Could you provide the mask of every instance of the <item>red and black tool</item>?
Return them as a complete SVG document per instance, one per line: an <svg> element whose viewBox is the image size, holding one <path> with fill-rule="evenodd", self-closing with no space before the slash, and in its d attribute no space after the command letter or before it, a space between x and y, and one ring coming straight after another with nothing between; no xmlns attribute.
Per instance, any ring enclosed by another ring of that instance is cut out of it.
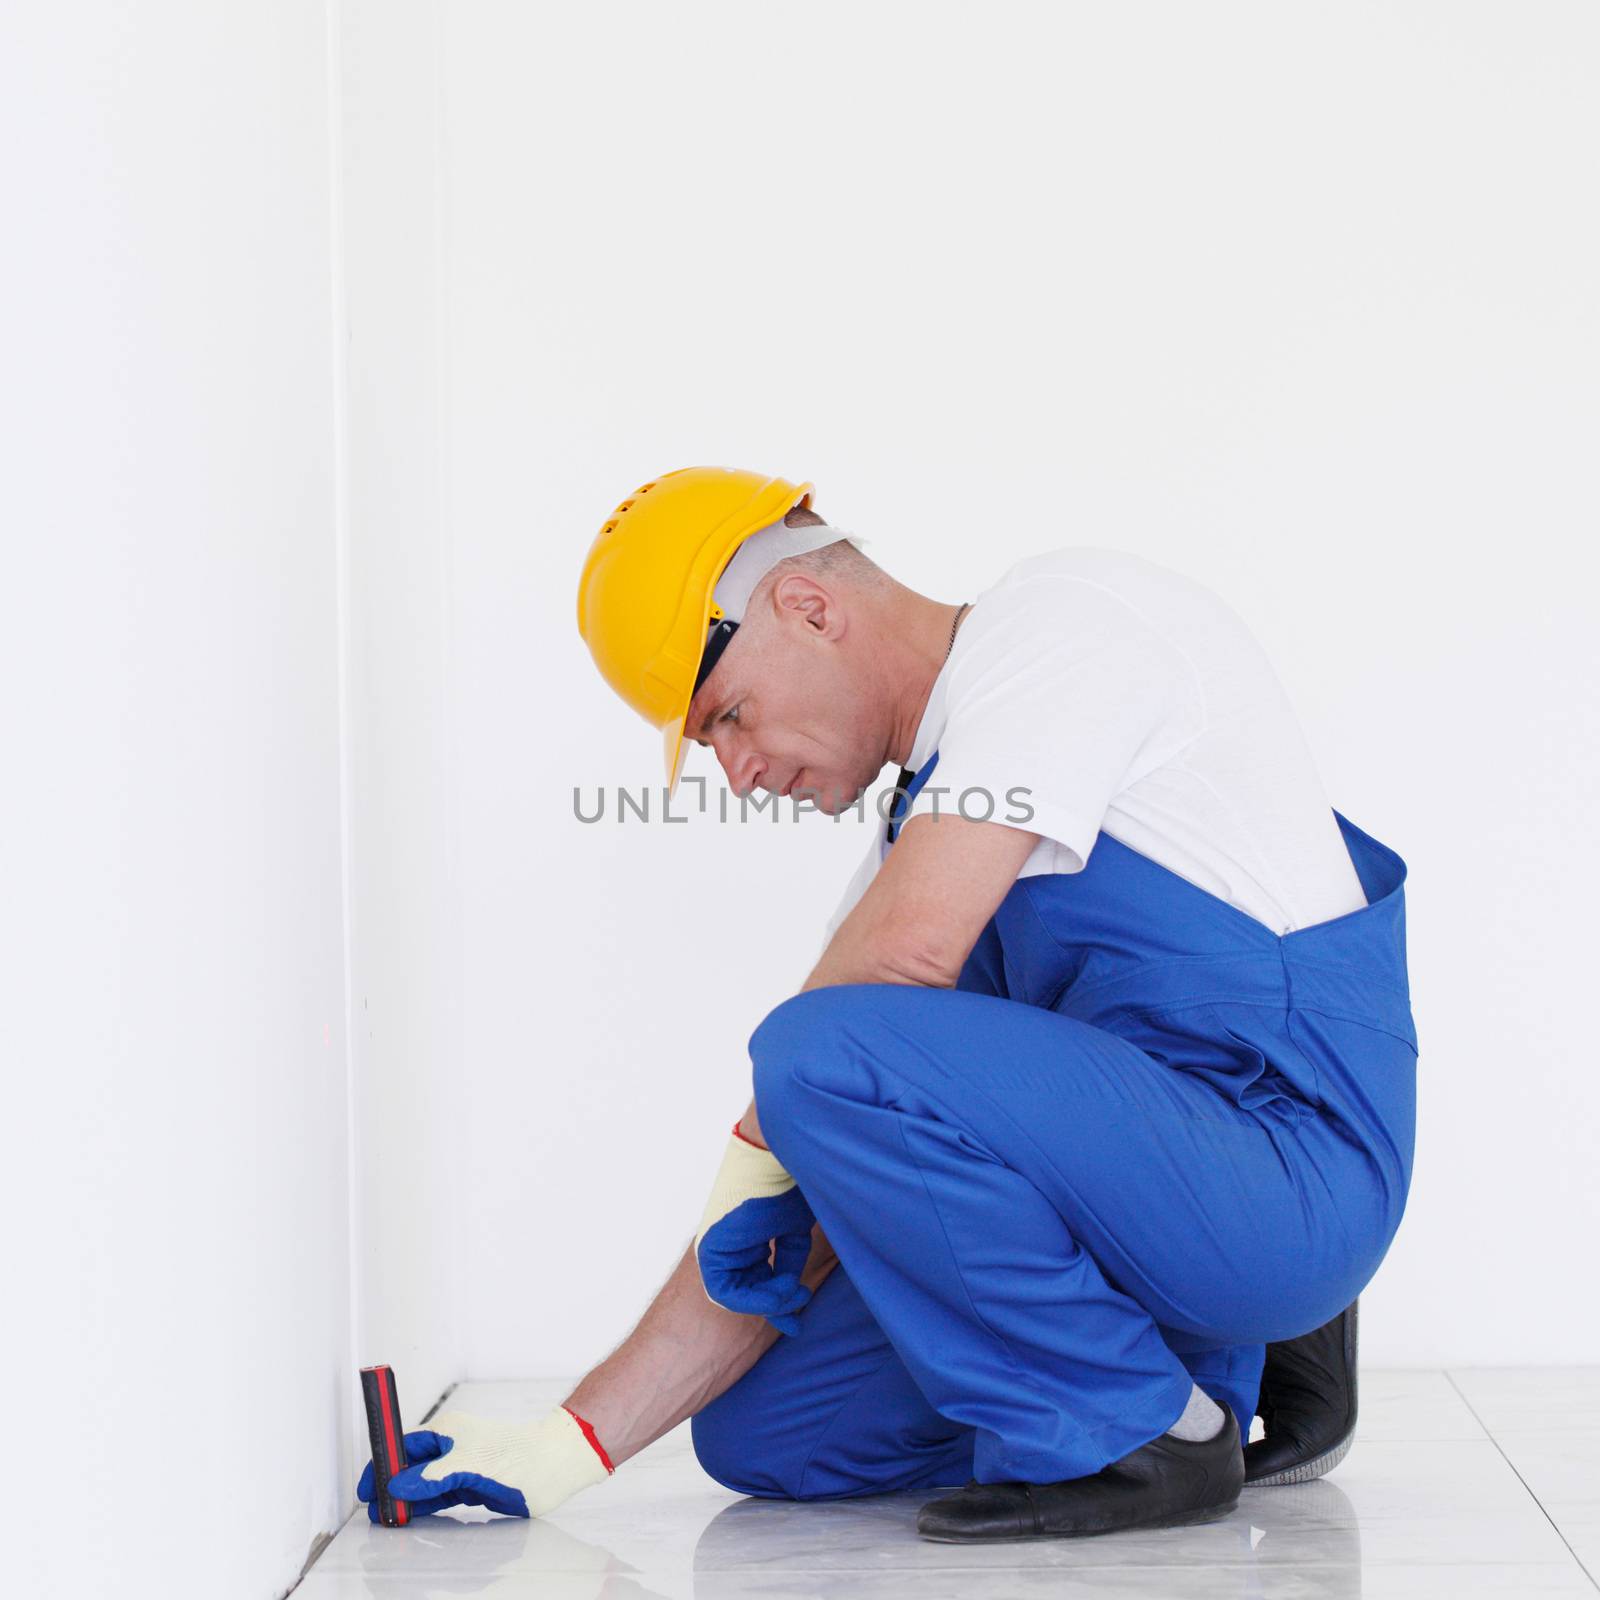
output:
<svg viewBox="0 0 1600 1600"><path fill-rule="evenodd" d="M388 1491L389 1479L407 1465L396 1383L392 1369L386 1365L362 1367L360 1374L370 1439L377 1509L380 1521L386 1526L406 1526L411 1518L407 1502L392 1498Z"/></svg>

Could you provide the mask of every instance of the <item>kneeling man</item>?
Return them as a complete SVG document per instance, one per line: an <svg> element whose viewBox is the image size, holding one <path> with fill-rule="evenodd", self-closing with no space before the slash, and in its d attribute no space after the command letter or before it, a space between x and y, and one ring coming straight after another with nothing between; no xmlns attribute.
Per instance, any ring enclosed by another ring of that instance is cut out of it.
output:
<svg viewBox="0 0 1600 1600"><path fill-rule="evenodd" d="M1202 584L1137 556L1088 546L1025 559L968 604L943 604L903 587L813 509L811 485L698 467L646 483L616 509L592 545L579 588L579 626L608 684L661 731L672 785L690 742L712 749L734 791L809 797L831 814L856 805L886 767L902 768L893 806L842 900L815 971L754 1030L752 1102L734 1126L694 1243L634 1334L544 1419L519 1428L448 1413L418 1439L416 1464L391 1489L424 1510L467 1500L526 1515L549 1509L688 1416L700 1462L718 1482L747 1494L808 1499L963 1485L922 1507L919 1533L946 1542L1062 1537L1212 1520L1232 1510L1245 1481L1295 1481L1327 1469L1346 1448L1354 1413L1354 1302L1394 1239L1411 1181L1416 1047L1404 950L1403 860L1329 806L1304 737L1273 668L1239 617ZM1258 1410L1268 1438L1243 1449Z"/></svg>

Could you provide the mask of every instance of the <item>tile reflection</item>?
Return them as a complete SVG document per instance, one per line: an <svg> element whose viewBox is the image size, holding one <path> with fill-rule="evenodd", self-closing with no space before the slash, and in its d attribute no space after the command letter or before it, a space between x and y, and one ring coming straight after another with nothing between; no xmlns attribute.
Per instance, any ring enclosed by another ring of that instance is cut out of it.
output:
<svg viewBox="0 0 1600 1600"><path fill-rule="evenodd" d="M1073 1569L1093 1570L1095 1582L1106 1583L1108 1572L1183 1568L1186 1593L1200 1583L1208 1596L1265 1594L1253 1573L1308 1564L1341 1569L1340 1595L1361 1595L1362 1546L1359 1519L1350 1497L1334 1482L1326 1479L1302 1486L1246 1492L1236 1513L1220 1522L1199 1527L1130 1532L1081 1540L1042 1540L990 1546L935 1545L915 1534L915 1513L929 1496L924 1492L805 1504L755 1499L734 1501L709 1520L695 1545L695 1600L746 1592L726 1579L771 1576L773 1585L745 1583L745 1591L766 1595L786 1592L781 1576L807 1572L809 1594L892 1592L877 1581L915 1591L920 1574L961 1572L964 1591L987 1571L1006 1568L1008 1593L1026 1592L1026 1573L1038 1572L1059 1587Z"/></svg>
<svg viewBox="0 0 1600 1600"><path fill-rule="evenodd" d="M395 1530L370 1529L370 1538L359 1547L360 1571L366 1594L384 1600L420 1600L424 1597L479 1594L492 1590L520 1591L523 1583L537 1582L550 1593L557 1578L561 1595L605 1596L605 1600L671 1600L668 1596L640 1581L638 1569L605 1546L573 1535L550 1520L489 1517L480 1520L454 1513L428 1518L405 1531L403 1549ZM354 1576L330 1570L328 1576Z"/></svg>
<svg viewBox="0 0 1600 1600"><path fill-rule="evenodd" d="M693 1546L690 1570L678 1575L643 1570L610 1543L580 1536L550 1520L434 1518L403 1533L367 1528L365 1539L345 1540L344 1560L320 1567L308 1581L305 1600L359 1594L378 1600L481 1594L558 1596L565 1600L720 1600L855 1596L863 1600L959 1587L964 1596L1075 1592L1166 1593L1180 1568L1186 1596L1363 1595L1360 1524L1350 1498L1329 1479L1293 1488L1248 1492L1233 1517L1205 1527L1134 1532L1086 1540L1049 1540L1000 1546L950 1546L919 1539L913 1526L924 1492L805 1503L743 1498L724 1505L706 1520ZM1305 1568L1314 1566L1338 1584L1304 1588Z"/></svg>

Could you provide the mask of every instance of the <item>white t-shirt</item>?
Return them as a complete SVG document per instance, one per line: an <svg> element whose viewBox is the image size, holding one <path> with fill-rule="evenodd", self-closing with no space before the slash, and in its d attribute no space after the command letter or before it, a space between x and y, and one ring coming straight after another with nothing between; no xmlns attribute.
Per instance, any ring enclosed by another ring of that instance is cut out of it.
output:
<svg viewBox="0 0 1600 1600"><path fill-rule="evenodd" d="M906 819L933 811L985 819L1012 824L1042 835L1018 876L1082 871L1100 830L1282 933L1345 914L1367 904L1302 730L1267 655L1238 615L1207 587L1133 553L1074 546L1022 561L975 601L933 686L907 765L915 771L937 750L940 761ZM829 937L860 898L888 849L882 825L827 928Z"/></svg>

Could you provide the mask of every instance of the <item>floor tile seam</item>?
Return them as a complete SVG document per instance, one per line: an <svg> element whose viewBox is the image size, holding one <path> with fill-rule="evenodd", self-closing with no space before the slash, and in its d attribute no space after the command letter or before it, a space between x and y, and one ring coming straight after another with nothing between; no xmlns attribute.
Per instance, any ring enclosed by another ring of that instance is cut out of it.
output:
<svg viewBox="0 0 1600 1600"><path fill-rule="evenodd" d="M1445 1369L1446 1377L1473 1415L1532 1501L1539 1509L1578 1567L1596 1590L1600 1593L1600 1581L1578 1553L1560 1526L1527 1482L1500 1442L1496 1439L1456 1380L1452 1371Z"/></svg>

